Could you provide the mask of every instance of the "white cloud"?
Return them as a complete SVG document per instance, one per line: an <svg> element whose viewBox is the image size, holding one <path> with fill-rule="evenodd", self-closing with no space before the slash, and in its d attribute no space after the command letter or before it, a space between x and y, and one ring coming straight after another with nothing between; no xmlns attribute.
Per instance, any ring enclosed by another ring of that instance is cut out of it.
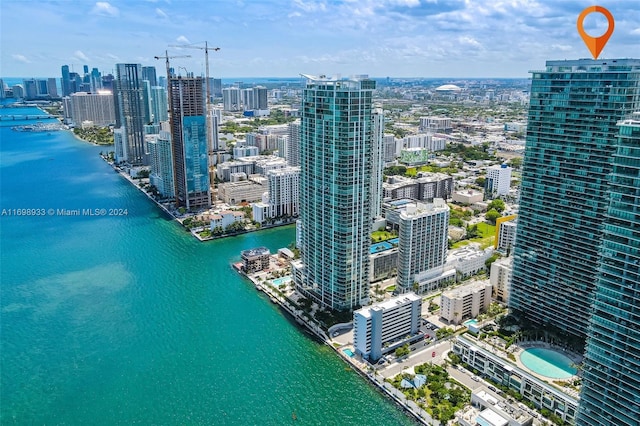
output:
<svg viewBox="0 0 640 426"><path fill-rule="evenodd" d="M107 2L97 2L91 12L93 14L110 17L115 17L119 16L119 10Z"/></svg>
<svg viewBox="0 0 640 426"><path fill-rule="evenodd" d="M635 35L640 35L640 27L638 28L637 28L631 31L630 34Z"/></svg>
<svg viewBox="0 0 640 426"><path fill-rule="evenodd" d="M326 11L326 4L323 2L318 2L310 1L306 2L302 0L293 0L294 5L306 12L311 12Z"/></svg>
<svg viewBox="0 0 640 426"><path fill-rule="evenodd" d="M78 50L76 50L73 55L76 58L86 62L89 62L90 60L82 51Z"/></svg>
<svg viewBox="0 0 640 426"><path fill-rule="evenodd" d="M303 16L298 12L292 12L287 15L289 19L290 18L295 18Z"/></svg>
<svg viewBox="0 0 640 426"><path fill-rule="evenodd" d="M157 16L158 16L165 19L169 17L168 16L162 9L158 8L156 8L155 11Z"/></svg>
<svg viewBox="0 0 640 426"><path fill-rule="evenodd" d="M191 43L188 38L183 35L181 35L175 40L178 42L186 44L191 44Z"/></svg>
<svg viewBox="0 0 640 426"><path fill-rule="evenodd" d="M551 46L552 49L559 50L565 52L573 50L573 48L571 45L553 44Z"/></svg>
<svg viewBox="0 0 640 426"><path fill-rule="evenodd" d="M462 37L458 37L458 42L463 45L466 45L471 46L477 48L482 48L482 47L481 43L480 43L472 37L468 36L460 36Z"/></svg>
<svg viewBox="0 0 640 426"><path fill-rule="evenodd" d="M13 54L12 57L14 59L17 61L25 63L31 63L31 62L26 56L19 54Z"/></svg>

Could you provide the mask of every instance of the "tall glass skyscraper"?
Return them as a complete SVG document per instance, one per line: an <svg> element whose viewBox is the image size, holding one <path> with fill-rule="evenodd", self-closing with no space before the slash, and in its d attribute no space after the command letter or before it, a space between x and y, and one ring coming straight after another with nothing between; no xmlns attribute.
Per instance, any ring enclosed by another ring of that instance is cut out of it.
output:
<svg viewBox="0 0 640 426"><path fill-rule="evenodd" d="M367 79L344 80L308 77L303 93L302 116L300 130L300 196L301 238L303 270L302 278L296 281L299 290L317 300L322 306L340 310L351 310L368 302L369 292L369 258L372 209L371 194L373 159L373 139L372 93L375 88L375 81Z"/></svg>
<svg viewBox="0 0 640 426"><path fill-rule="evenodd" d="M609 201L604 222L596 289L583 369L583 384L577 425L640 425L640 114L636 114L635 118L620 122L617 149L612 157L613 163L609 189Z"/></svg>
<svg viewBox="0 0 640 426"><path fill-rule="evenodd" d="M144 136L145 114L145 100L143 94L143 86L141 76L141 64L116 64L116 77L114 81L115 89L114 96L115 102L116 128L122 129L122 143L127 145L123 151L126 155L122 160L134 166L150 164Z"/></svg>
<svg viewBox="0 0 640 426"><path fill-rule="evenodd" d="M188 210L209 207L211 204L210 185L208 169L207 131L206 127L204 81L202 77L174 77L170 78L169 85L171 108L171 135L174 166L174 175L176 206L188 208Z"/></svg>
<svg viewBox="0 0 640 426"><path fill-rule="evenodd" d="M599 251L608 204L609 177L617 144L618 121L640 107L640 59L596 60L582 60L548 61L545 70L533 71L526 146L523 167L520 206L514 260L510 307L519 312L535 323L554 326L580 340L585 338L591 312L600 255Z"/></svg>

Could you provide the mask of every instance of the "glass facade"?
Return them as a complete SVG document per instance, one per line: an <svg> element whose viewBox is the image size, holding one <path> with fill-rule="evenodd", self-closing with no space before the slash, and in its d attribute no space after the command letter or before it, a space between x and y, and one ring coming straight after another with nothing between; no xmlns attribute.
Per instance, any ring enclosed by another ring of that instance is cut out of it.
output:
<svg viewBox="0 0 640 426"><path fill-rule="evenodd" d="M171 77L170 82L171 122L172 143L176 205L192 209L207 207L211 206L210 185L208 167L208 154L207 147L205 107L204 102L203 78L199 77Z"/></svg>
<svg viewBox="0 0 640 426"><path fill-rule="evenodd" d="M640 115L634 120L630 119L621 122L617 148L612 158L613 164L610 179L608 207L604 221L602 242L600 247L601 259L599 266L593 312L589 328L583 375L583 383L578 425L640 425Z"/></svg>
<svg viewBox="0 0 640 426"><path fill-rule="evenodd" d="M304 277L297 284L299 289L316 300L323 306L339 310L351 310L368 302L369 286L369 253L371 225L372 144L373 130L372 105L372 94L376 82L369 80L333 80L309 78L303 93L303 107L300 131L300 204L302 260L304 265Z"/></svg>
<svg viewBox="0 0 640 426"><path fill-rule="evenodd" d="M144 125L147 123L145 115L145 109L143 91L143 86L141 78L141 64L117 64L116 69L115 90L115 104L116 128L123 129L126 157L124 160L131 165L137 166L149 164L149 160L144 135Z"/></svg>
<svg viewBox="0 0 640 426"><path fill-rule="evenodd" d="M545 71L533 71L526 146L523 167L520 206L514 260L510 307L520 312L535 323L554 326L579 339L585 339L596 282L600 245L608 203L608 177L612 170L618 121L640 106L640 59L584 60L548 61Z"/></svg>

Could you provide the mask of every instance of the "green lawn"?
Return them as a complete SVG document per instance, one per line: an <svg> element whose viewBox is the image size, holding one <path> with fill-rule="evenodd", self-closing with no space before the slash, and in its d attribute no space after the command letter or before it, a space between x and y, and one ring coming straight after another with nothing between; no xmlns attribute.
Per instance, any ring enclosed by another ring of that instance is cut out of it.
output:
<svg viewBox="0 0 640 426"><path fill-rule="evenodd" d="M484 222L478 224L478 230L481 236L470 240L464 240L454 243L452 246L453 249L459 248L469 244L469 243L474 242L480 243L481 249L484 249L494 244L496 226Z"/></svg>
<svg viewBox="0 0 640 426"><path fill-rule="evenodd" d="M391 233L392 232L384 231L374 231L371 236L372 242L376 243L388 240L396 237L398 236Z"/></svg>

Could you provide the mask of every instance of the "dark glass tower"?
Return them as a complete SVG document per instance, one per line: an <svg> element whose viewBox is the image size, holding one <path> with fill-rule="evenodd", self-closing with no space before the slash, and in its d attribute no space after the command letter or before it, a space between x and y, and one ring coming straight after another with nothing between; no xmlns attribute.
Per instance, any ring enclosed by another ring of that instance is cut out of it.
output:
<svg viewBox="0 0 640 426"><path fill-rule="evenodd" d="M554 326L581 342L585 338L595 289L604 221L607 213L609 183L618 132L617 122L640 106L640 59L584 60L548 61L545 70L533 71L526 146L523 168L520 206L514 260L510 306L535 323Z"/></svg>
<svg viewBox="0 0 640 426"><path fill-rule="evenodd" d="M152 87L157 86L156 70L155 66L144 66L146 67L142 67L142 79L145 80L149 81L150 86Z"/></svg>
<svg viewBox="0 0 640 426"><path fill-rule="evenodd" d="M116 76L114 81L115 89L115 96L116 128L124 129L123 145L124 161L134 166L145 165L149 165L148 155L145 144L144 132L145 116L143 89L141 75L141 64L116 64Z"/></svg>
<svg viewBox="0 0 640 426"><path fill-rule="evenodd" d="M170 77L169 84L170 117L174 168L174 175L176 206L185 208L189 210L209 207L211 203L210 186L208 168L208 152L207 147L205 95L203 88L204 79L200 77Z"/></svg>
<svg viewBox="0 0 640 426"><path fill-rule="evenodd" d="M610 177L609 201L604 222L602 242L600 247L601 259L598 271L595 299L589 329L583 373L583 384L577 425L614 425L640 426L640 114L634 119L629 119L620 123L618 141Z"/></svg>
<svg viewBox="0 0 640 426"><path fill-rule="evenodd" d="M61 80L62 96L68 96L72 93L71 88L70 74L69 67L68 65L63 65L61 68L61 72L62 76Z"/></svg>

